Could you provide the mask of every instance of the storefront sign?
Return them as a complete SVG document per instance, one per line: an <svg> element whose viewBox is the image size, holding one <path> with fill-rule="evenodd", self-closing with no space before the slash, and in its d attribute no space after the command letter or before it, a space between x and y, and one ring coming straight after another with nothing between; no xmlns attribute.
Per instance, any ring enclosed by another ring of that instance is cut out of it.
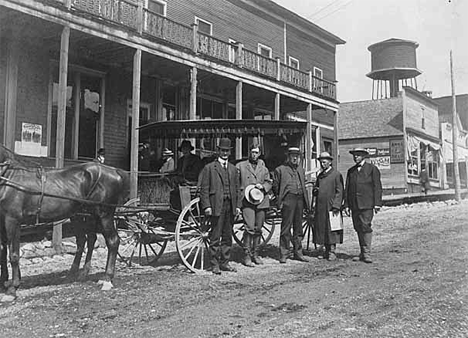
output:
<svg viewBox="0 0 468 338"><path fill-rule="evenodd" d="M405 159L404 158L404 149L403 140L390 140L390 162L393 163L404 163Z"/></svg>
<svg viewBox="0 0 468 338"><path fill-rule="evenodd" d="M22 122L22 126L21 137L21 142L15 142L15 151L23 155L34 156L38 157L43 155L44 150L41 145L42 141L42 125L38 124Z"/></svg>
<svg viewBox="0 0 468 338"><path fill-rule="evenodd" d="M375 165L379 170L391 169L390 160L390 156L382 156L380 157L370 157L369 159L370 163Z"/></svg>

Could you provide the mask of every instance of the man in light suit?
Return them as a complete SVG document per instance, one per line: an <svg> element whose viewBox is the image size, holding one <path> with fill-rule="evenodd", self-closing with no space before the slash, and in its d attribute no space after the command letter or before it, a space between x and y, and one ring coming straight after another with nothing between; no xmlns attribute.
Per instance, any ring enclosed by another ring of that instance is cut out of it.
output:
<svg viewBox="0 0 468 338"><path fill-rule="evenodd" d="M305 186L305 174L304 170L300 164L300 148L291 146L288 150L288 159L286 163L276 168L274 172L273 190L277 196L278 202L278 206L281 210L282 217L280 239L280 263L285 263L290 254L291 228L293 232L292 240L293 248L293 258L300 261L306 262L309 260L303 255L302 248L303 231L302 226L303 213L304 209L308 210L310 204L307 192Z"/></svg>
<svg viewBox="0 0 468 338"><path fill-rule="evenodd" d="M241 208L244 222L244 228L243 243L245 255L244 258L244 266L253 267L254 263L258 265L264 264L259 256L259 248L261 240L262 230L263 224L265 220L265 212L270 206L268 193L271 189L272 183L269 172L265 165L263 160L259 158L261 154L261 150L259 145L253 144L250 148L249 160L240 162L236 165L240 178L240 192L242 197L238 202L238 207Z"/></svg>
<svg viewBox="0 0 468 338"><path fill-rule="evenodd" d="M366 158L369 154L364 148L356 148L350 151L356 164L348 170L345 187L344 207L347 214L351 213L354 228L358 235L360 249L360 256L353 259L372 264L372 260L370 255L372 238L372 225L373 215L379 211L382 205L382 194L381 177L379 169L372 164L366 162Z"/></svg>
<svg viewBox="0 0 468 338"><path fill-rule="evenodd" d="M234 217L241 213L238 207L239 191L239 180L236 167L228 161L231 150L231 140L227 138L223 138L219 140L218 149L218 158L204 167L201 174L200 185L200 204L206 215L211 218L211 230L209 250L210 254L210 260L213 273L219 275L223 271L237 272L235 268L229 264L232 241L232 229Z"/></svg>

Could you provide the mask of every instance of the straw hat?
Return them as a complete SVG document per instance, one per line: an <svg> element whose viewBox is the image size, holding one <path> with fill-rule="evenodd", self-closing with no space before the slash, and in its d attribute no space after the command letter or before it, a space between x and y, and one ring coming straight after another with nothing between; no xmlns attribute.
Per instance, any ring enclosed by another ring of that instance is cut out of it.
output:
<svg viewBox="0 0 468 338"><path fill-rule="evenodd" d="M260 189L256 188L254 184L250 184L252 185L247 186L244 193L246 200L250 203L254 205L257 205L261 203L265 197L263 192Z"/></svg>
<svg viewBox="0 0 468 338"><path fill-rule="evenodd" d="M356 147L358 148L355 148L349 151L349 153L353 155L355 154L359 154L367 156L369 155L368 151L365 149L360 147Z"/></svg>
<svg viewBox="0 0 468 338"><path fill-rule="evenodd" d="M173 156L174 154L170 149L166 148L165 148L162 153L163 156Z"/></svg>
<svg viewBox="0 0 468 338"><path fill-rule="evenodd" d="M288 154L295 154L300 155L301 153L299 148L297 147L292 147L288 148Z"/></svg>
<svg viewBox="0 0 468 338"><path fill-rule="evenodd" d="M329 154L331 153L325 152L321 152L318 158L319 160L324 159L334 160L333 159L333 157Z"/></svg>

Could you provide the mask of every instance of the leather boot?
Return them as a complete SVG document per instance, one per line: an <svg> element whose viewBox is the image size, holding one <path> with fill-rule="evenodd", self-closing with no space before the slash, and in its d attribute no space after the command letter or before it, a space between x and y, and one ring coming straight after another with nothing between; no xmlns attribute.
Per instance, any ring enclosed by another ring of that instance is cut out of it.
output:
<svg viewBox="0 0 468 338"><path fill-rule="evenodd" d="M254 265L252 262L251 257L252 239L253 239L252 235L246 232L244 234L243 244L244 246L244 259L243 264L248 267L254 267Z"/></svg>
<svg viewBox="0 0 468 338"><path fill-rule="evenodd" d="M371 232L369 233L365 233L363 234L363 238L364 244L362 248L363 249L362 254L362 261L364 261L366 263L372 263L372 260L370 256L371 250L372 234Z"/></svg>
<svg viewBox="0 0 468 338"><path fill-rule="evenodd" d="M353 261L362 261L364 256L363 257L364 248L364 244L363 233L361 232L357 232L359 244L360 246L360 252L359 256L353 257Z"/></svg>
<svg viewBox="0 0 468 338"><path fill-rule="evenodd" d="M261 236L259 235L255 235L253 238L253 253L252 260L254 264L260 265L264 264L262 260L259 256L259 252L260 246Z"/></svg>
<svg viewBox="0 0 468 338"><path fill-rule="evenodd" d="M330 261L335 261L337 259L336 256L335 252L336 246L335 244L331 244L329 245L329 249L328 258L326 258Z"/></svg>

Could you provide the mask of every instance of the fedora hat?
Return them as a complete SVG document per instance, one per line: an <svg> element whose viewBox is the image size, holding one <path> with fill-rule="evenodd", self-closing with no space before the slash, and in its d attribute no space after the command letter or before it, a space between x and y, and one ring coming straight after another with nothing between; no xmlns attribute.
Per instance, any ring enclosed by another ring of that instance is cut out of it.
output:
<svg viewBox="0 0 468 338"><path fill-rule="evenodd" d="M250 184L252 185L247 186L244 193L246 200L250 203L254 205L256 205L260 204L263 200L265 196L263 192L260 189L256 188L254 184Z"/></svg>
<svg viewBox="0 0 468 338"><path fill-rule="evenodd" d="M232 149L231 142L232 141L228 138L221 138L218 144L218 148L221 149L229 150Z"/></svg>
<svg viewBox="0 0 468 338"><path fill-rule="evenodd" d="M356 154L363 154L367 156L369 155L368 151L366 149L359 147L357 147L353 149L348 152L353 155Z"/></svg>
<svg viewBox="0 0 468 338"><path fill-rule="evenodd" d="M329 154L331 153L325 152L321 152L318 158L319 160L322 159L328 159L333 160L333 157Z"/></svg>
<svg viewBox="0 0 468 338"><path fill-rule="evenodd" d="M299 147L289 147L288 150L288 154L296 154L300 155L301 153Z"/></svg>
<svg viewBox="0 0 468 338"><path fill-rule="evenodd" d="M172 151L170 149L166 148L165 148L162 153L163 156L172 156L174 155Z"/></svg>
<svg viewBox="0 0 468 338"><path fill-rule="evenodd" d="M179 151L182 151L182 147L183 148L185 147L190 148L190 150L193 150L194 148L189 140L183 140L179 147L178 148Z"/></svg>

